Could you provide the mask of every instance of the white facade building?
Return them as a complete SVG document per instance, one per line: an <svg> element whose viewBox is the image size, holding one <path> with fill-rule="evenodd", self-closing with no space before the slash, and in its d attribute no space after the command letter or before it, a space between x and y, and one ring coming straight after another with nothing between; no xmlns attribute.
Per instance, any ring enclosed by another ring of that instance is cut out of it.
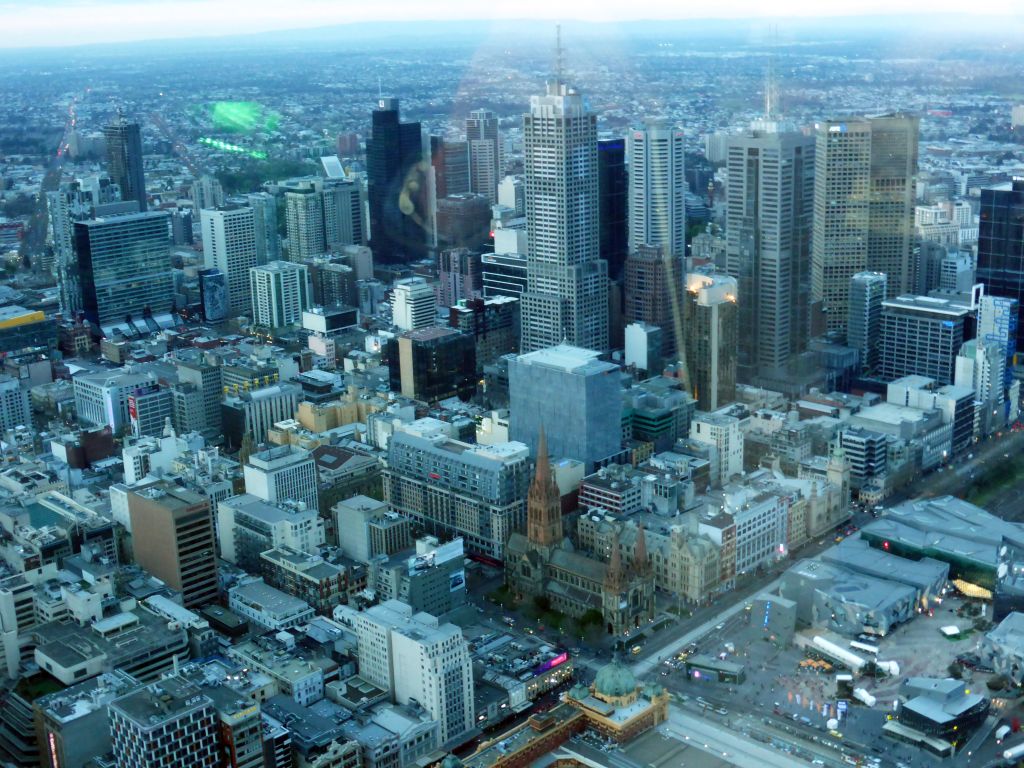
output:
<svg viewBox="0 0 1024 768"><path fill-rule="evenodd" d="M274 503L288 501L302 502L310 509L318 512L318 476L315 461L308 450L289 445L285 445L252 454L244 469L246 492L266 501Z"/></svg>
<svg viewBox="0 0 1024 768"><path fill-rule="evenodd" d="M697 413L692 420L690 430L690 439L714 447L718 460L716 477L714 461L712 463L712 483L721 486L743 472L743 435L739 418L718 412L712 413Z"/></svg>
<svg viewBox="0 0 1024 768"><path fill-rule="evenodd" d="M282 261L275 261L262 266L252 268L249 273L253 318L256 324L272 328L278 328L299 324L302 318L302 312L310 308L310 293L308 271L305 265Z"/></svg>
<svg viewBox="0 0 1024 768"><path fill-rule="evenodd" d="M665 253L673 257L684 257L686 228L685 209L686 187L684 157L684 133L679 127L669 125L664 119L648 120L644 127L630 132L628 140L629 171L629 247L631 252L644 245L661 246Z"/></svg>
<svg viewBox="0 0 1024 768"><path fill-rule="evenodd" d="M233 316L250 314L252 304L249 273L250 269L258 265L255 219L254 208L242 206L229 206L210 210L206 209L200 211L204 258L207 267L220 269L226 277L230 312Z"/></svg>
<svg viewBox="0 0 1024 768"><path fill-rule="evenodd" d="M448 742L471 729L474 721L472 661L461 629L450 623L440 623L436 617L425 613L413 614L413 609L405 603L392 600L360 612L345 605L335 607L335 619L353 631L358 636L359 673L368 681L390 691L396 703L403 704L415 699L440 723L442 743Z"/></svg>
<svg viewBox="0 0 1024 768"><path fill-rule="evenodd" d="M393 292L393 324L402 330L409 331L431 326L435 324L437 302L434 288L421 278L412 278L400 281L395 286Z"/></svg>

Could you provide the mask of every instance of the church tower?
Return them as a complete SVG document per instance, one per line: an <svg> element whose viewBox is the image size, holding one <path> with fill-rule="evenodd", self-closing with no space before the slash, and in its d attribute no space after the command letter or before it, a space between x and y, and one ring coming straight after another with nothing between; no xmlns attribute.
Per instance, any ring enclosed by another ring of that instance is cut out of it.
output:
<svg viewBox="0 0 1024 768"><path fill-rule="evenodd" d="M563 538L560 492L551 471L544 429L542 426L539 436L535 474L528 493L527 508L527 533L529 541L536 548L550 549L558 545Z"/></svg>

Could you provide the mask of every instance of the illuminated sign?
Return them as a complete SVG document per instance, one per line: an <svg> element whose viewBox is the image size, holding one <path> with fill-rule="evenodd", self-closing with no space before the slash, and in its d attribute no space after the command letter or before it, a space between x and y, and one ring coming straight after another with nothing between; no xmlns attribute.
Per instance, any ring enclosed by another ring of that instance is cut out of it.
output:
<svg viewBox="0 0 1024 768"><path fill-rule="evenodd" d="M534 674L539 675L564 663L568 660L568 652L564 652L543 663L534 669Z"/></svg>

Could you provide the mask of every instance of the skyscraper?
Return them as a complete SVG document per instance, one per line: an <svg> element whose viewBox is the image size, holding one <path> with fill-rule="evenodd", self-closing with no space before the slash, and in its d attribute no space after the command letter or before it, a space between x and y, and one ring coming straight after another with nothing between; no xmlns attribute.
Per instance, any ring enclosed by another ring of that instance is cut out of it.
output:
<svg viewBox="0 0 1024 768"><path fill-rule="evenodd" d="M862 272L854 275L851 279L850 286L847 331L847 346L858 350L861 370L870 373L874 372L878 363L881 328L882 305L885 299L887 290L887 276L880 272Z"/></svg>
<svg viewBox="0 0 1024 768"><path fill-rule="evenodd" d="M826 313L826 326L829 331L844 332L848 313L849 282L853 275L866 270L887 273L890 297L902 294L910 286L919 119L913 116L893 114L883 116L830 120L816 125L814 217L812 241L812 300L820 302Z"/></svg>
<svg viewBox="0 0 1024 768"><path fill-rule="evenodd" d="M125 321L128 316L135 318L169 312L173 307L173 294L169 255L169 215L162 211L104 217L74 223L74 235L82 297L82 309L87 320L98 328Z"/></svg>
<svg viewBox="0 0 1024 768"><path fill-rule="evenodd" d="M752 130L742 135L729 137L727 149L728 174L726 244L726 269L736 280L742 300L739 304L739 370L742 381L753 381L758 375L778 371L795 355L805 350L809 332L810 246L813 215L814 140L800 133Z"/></svg>
<svg viewBox="0 0 1024 768"><path fill-rule="evenodd" d="M255 223L255 211L252 207L231 205L212 209L205 209L200 211L204 256L207 267L219 269L226 277L230 315L248 315L251 310L251 299L249 269L258 265Z"/></svg>
<svg viewBox="0 0 1024 768"><path fill-rule="evenodd" d="M692 388L700 410L713 411L735 400L738 333L737 288L736 279L725 275L687 274L687 293L684 304L685 309L684 326L687 340L685 349L687 368Z"/></svg>
<svg viewBox="0 0 1024 768"><path fill-rule="evenodd" d="M324 181L322 195L325 246L330 249L348 245L365 245L368 238L368 228L364 211L366 200L366 189L360 178L330 179Z"/></svg>
<svg viewBox="0 0 1024 768"><path fill-rule="evenodd" d="M107 170L112 180L120 187L122 200L134 200L138 202L140 212L147 211L147 200L144 175L141 137L139 124L121 120L104 127L103 134L106 142L108 166Z"/></svg>
<svg viewBox="0 0 1024 768"><path fill-rule="evenodd" d="M493 206L497 201L497 187L502 175L501 170L501 148L497 116L491 110L479 109L471 112L465 123L467 141L469 152L470 187L469 191L486 197Z"/></svg>
<svg viewBox="0 0 1024 768"><path fill-rule="evenodd" d="M290 261L300 262L312 257L322 255L326 249L324 222L324 209L322 193L312 182L308 187L289 189L285 194L286 229L288 237L288 256Z"/></svg>
<svg viewBox="0 0 1024 768"><path fill-rule="evenodd" d="M270 328L280 328L301 322L302 312L310 307L308 271L305 265L282 261L278 261L249 269L253 319L256 324Z"/></svg>
<svg viewBox="0 0 1024 768"><path fill-rule="evenodd" d="M662 246L671 256L685 256L685 196L684 135L681 129L671 126L665 120L651 119L640 129L631 131L629 135L629 247L631 252L644 245Z"/></svg>
<svg viewBox="0 0 1024 768"><path fill-rule="evenodd" d="M531 97L530 112L524 116L524 137L528 249L527 290L522 297L522 349L529 352L565 342L601 352L608 348L608 264L599 257L599 226L596 118L577 91L556 78L548 82L545 94Z"/></svg>
<svg viewBox="0 0 1024 768"><path fill-rule="evenodd" d="M208 498L169 482L161 482L156 485L128 493L128 507L132 528L132 542L135 562L174 589L182 592L183 604L188 608L206 606L218 598L218 585L213 518Z"/></svg>
<svg viewBox="0 0 1024 768"><path fill-rule="evenodd" d="M423 143L420 123L400 123L398 98L381 98L372 115L372 134L367 140L367 172L371 246L377 259L384 263L407 262L422 258L426 253L428 217L425 213L426 193L425 170L419 167L423 159Z"/></svg>
<svg viewBox="0 0 1024 768"><path fill-rule="evenodd" d="M470 160L468 142L446 140L443 136L431 135L429 139L431 163L434 171L434 191L436 200L455 194L470 193Z"/></svg>
<svg viewBox="0 0 1024 768"><path fill-rule="evenodd" d="M280 260L281 255L278 228L277 201L274 196L266 192L246 194L243 199L254 211L254 220L256 239L257 264L265 264L270 261Z"/></svg>
<svg viewBox="0 0 1024 768"><path fill-rule="evenodd" d="M625 263L624 282L624 318L626 323L644 323L656 326L662 329L662 355L665 360L676 361L682 353L683 329L683 290L685 263L682 256L668 254L661 246L640 246L628 256Z"/></svg>
<svg viewBox="0 0 1024 768"><path fill-rule="evenodd" d="M283 445L252 454L243 469L246 493L268 502L279 503L290 501L305 503L307 509L318 511L318 478L315 460L309 451L292 445Z"/></svg>
<svg viewBox="0 0 1024 768"><path fill-rule="evenodd" d="M981 190L981 199L977 264L977 280L985 285L988 294L1017 300L1018 305L1024 301L1024 178L1015 178L1010 184L995 188ZM1024 349L1024 324L1018 323L1016 327L1016 349Z"/></svg>
<svg viewBox="0 0 1024 768"><path fill-rule="evenodd" d="M621 279L628 248L629 178L626 163L626 143L624 138L599 139L598 146L599 232L599 254L608 264L609 279L617 281Z"/></svg>

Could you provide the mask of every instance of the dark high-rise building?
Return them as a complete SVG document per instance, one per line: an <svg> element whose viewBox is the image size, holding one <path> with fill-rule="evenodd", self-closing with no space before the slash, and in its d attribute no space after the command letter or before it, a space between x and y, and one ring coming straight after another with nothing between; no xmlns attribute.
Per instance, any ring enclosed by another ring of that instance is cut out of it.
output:
<svg viewBox="0 0 1024 768"><path fill-rule="evenodd" d="M1016 178L1010 185L981 191L981 199L977 267L977 281L985 284L987 294L1016 299L1019 304L1024 304L1024 179ZM1024 349L1024 325L1017 323L1016 349Z"/></svg>
<svg viewBox="0 0 1024 768"><path fill-rule="evenodd" d="M522 254L510 253L501 254L497 253L486 253L481 256L482 284L483 296L488 299L497 296L507 296L518 298L527 290L527 274L526 256Z"/></svg>
<svg viewBox="0 0 1024 768"><path fill-rule="evenodd" d="M134 319L170 312L173 307L173 294L169 255L169 240L168 213L153 212L104 217L74 223L74 240L77 256L83 311L87 320L97 329L124 322L130 317Z"/></svg>
<svg viewBox="0 0 1024 768"><path fill-rule="evenodd" d="M438 245L442 247L480 249L490 237L491 207L487 198L481 195L465 193L451 195L437 200L437 209L436 220Z"/></svg>
<svg viewBox="0 0 1024 768"><path fill-rule="evenodd" d="M470 166L468 144L464 141L448 141L440 136L430 136L430 156L435 175L435 197L439 200L449 195L468 193L470 189Z"/></svg>
<svg viewBox="0 0 1024 768"><path fill-rule="evenodd" d="M625 157L625 138L598 140L598 175L600 230L600 256L608 262L609 280L620 280L628 250L628 178Z"/></svg>
<svg viewBox="0 0 1024 768"><path fill-rule="evenodd" d="M455 396L468 401L476 391L476 357L474 336L451 328L433 326L407 332L389 340L387 347L391 389L409 398L427 403L433 403Z"/></svg>
<svg viewBox="0 0 1024 768"><path fill-rule="evenodd" d="M426 169L422 167L423 151L420 123L400 123L398 99L382 98L372 115L372 135L367 140L367 163L371 240L370 244L378 261L385 263L399 263L417 260L425 256L428 228Z"/></svg>
<svg viewBox="0 0 1024 768"><path fill-rule="evenodd" d="M626 259L624 273L624 298L623 315L625 324L642 322L662 329L662 355L665 360L678 361L683 333L682 327L684 311L683 306L684 262L681 257L668 254L662 246L641 246Z"/></svg>
<svg viewBox="0 0 1024 768"><path fill-rule="evenodd" d="M135 200L139 203L139 210L143 212L147 211L147 202L143 166L143 159L140 126L136 123L128 123L122 120L105 127L103 132L106 143L108 164L108 172L112 180L120 187L122 201Z"/></svg>

